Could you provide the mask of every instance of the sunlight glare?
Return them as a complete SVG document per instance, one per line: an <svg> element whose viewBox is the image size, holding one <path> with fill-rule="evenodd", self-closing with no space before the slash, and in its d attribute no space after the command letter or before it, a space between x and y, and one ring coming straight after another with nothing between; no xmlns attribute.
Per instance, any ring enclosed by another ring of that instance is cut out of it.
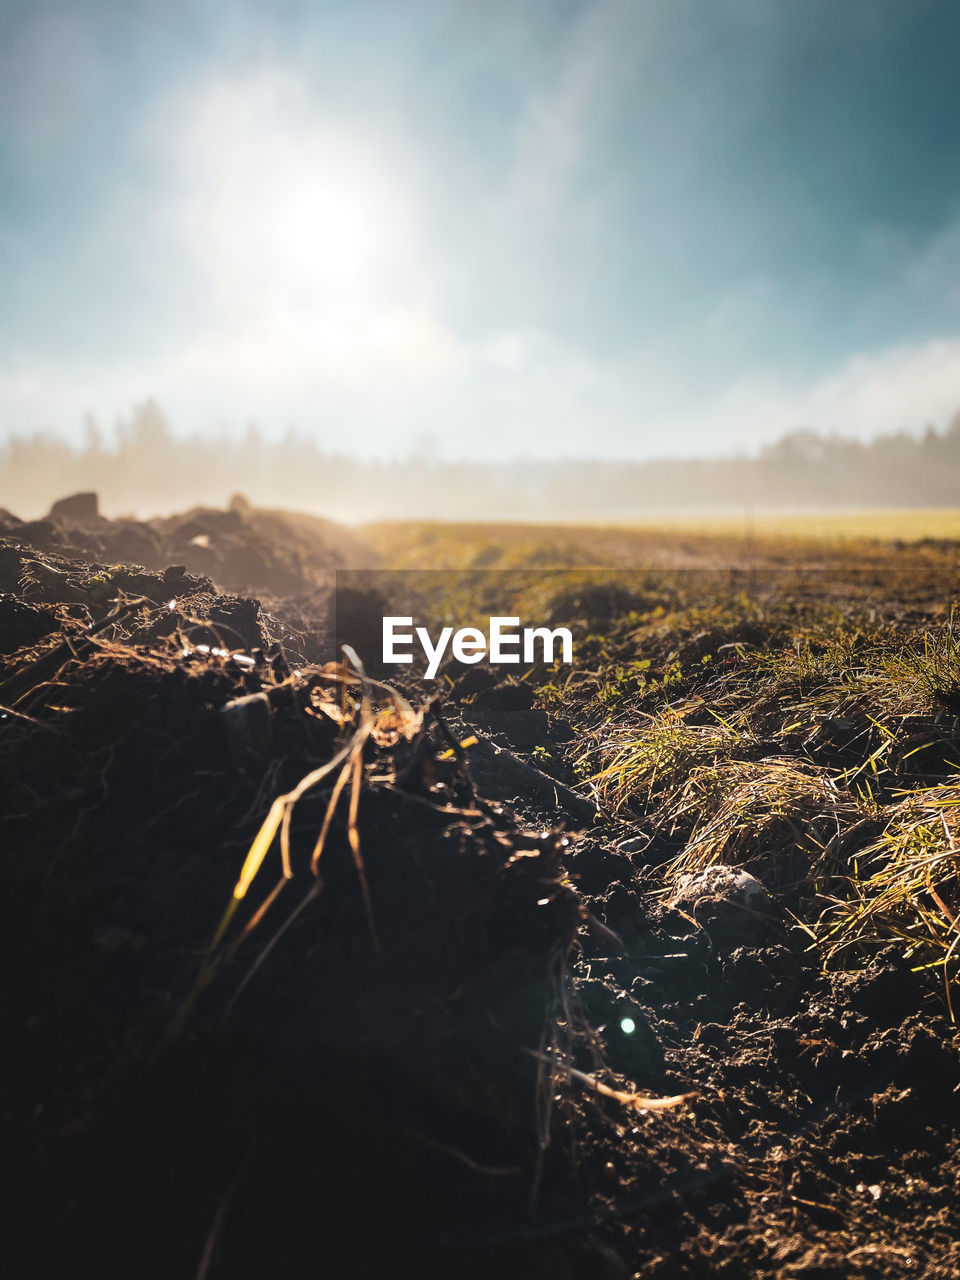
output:
<svg viewBox="0 0 960 1280"><path fill-rule="evenodd" d="M278 195L275 208L268 214L267 236L271 255L278 271L292 282L318 289L352 290L370 287L374 282L377 259L385 239L367 202L359 192L337 184L335 177L327 180L305 180Z"/></svg>

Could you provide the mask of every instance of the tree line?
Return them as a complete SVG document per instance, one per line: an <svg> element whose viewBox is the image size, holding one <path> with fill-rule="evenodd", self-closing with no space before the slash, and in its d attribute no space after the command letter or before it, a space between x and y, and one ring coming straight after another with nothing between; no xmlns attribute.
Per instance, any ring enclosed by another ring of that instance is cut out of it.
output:
<svg viewBox="0 0 960 1280"><path fill-rule="evenodd" d="M98 490L106 512L148 515L199 504L222 505L238 491L256 504L313 511L346 521L385 518L552 518L631 517L672 508L749 509L754 508L955 506L960 495L960 411L943 430L885 435L868 442L805 430L793 431L753 456L625 461L574 459L459 462L445 459L427 446L393 461L359 460L332 449L307 434L293 430L274 440L252 425L239 435L226 432L177 436L156 402L148 399L120 422L109 436L90 418L82 441L74 444L44 432L11 438L0 450L0 504L19 514L38 515L63 494L87 488Z"/></svg>

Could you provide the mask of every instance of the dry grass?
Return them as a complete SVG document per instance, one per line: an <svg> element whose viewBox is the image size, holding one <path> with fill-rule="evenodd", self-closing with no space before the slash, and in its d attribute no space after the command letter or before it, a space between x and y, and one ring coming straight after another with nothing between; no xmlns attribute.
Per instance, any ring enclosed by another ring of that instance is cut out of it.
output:
<svg viewBox="0 0 960 1280"><path fill-rule="evenodd" d="M817 931L831 960L871 955L878 947L893 941L901 943L903 957L917 969L942 971L948 1004L952 1007L949 983L957 977L960 946L960 851L957 840L960 829L960 786L955 784L909 792L885 811L882 835L859 852L843 882L843 893L835 893L820 918Z"/></svg>
<svg viewBox="0 0 960 1280"><path fill-rule="evenodd" d="M223 963L228 960L261 924L285 885L295 877L291 848L291 825L295 809L303 797L329 779L334 779L309 864L310 886L300 902L263 947L233 996L235 1002L288 928L319 891L318 867L341 797L347 793L347 837L362 892L371 940L376 951L380 947L360 842L358 812L364 781L363 752L370 738L384 745L415 736L423 726L423 712L416 712L394 687L369 678L357 654L344 644L345 660L308 671L299 676L312 686L312 699L318 714L326 714L342 726L344 742L324 764L306 774L292 790L276 797L250 844L231 897L217 927L193 987L168 1031L168 1044L181 1033L199 998ZM281 876L247 920L241 932L225 947L224 940L239 908L259 874L278 836Z"/></svg>
<svg viewBox="0 0 960 1280"><path fill-rule="evenodd" d="M782 887L829 962L849 963L899 939L910 962L955 971L956 862L949 795L960 770L960 641L949 606L957 584L960 511L808 514L804 516L665 520L630 526L415 524L373 526L364 531L388 563L408 569L484 570L483 574L426 575L420 591L433 609L470 617L497 609L574 628L577 659L572 670L528 672L542 706L574 727L573 764L606 813L611 840L641 830L655 845L666 883L714 863L748 864L769 887ZM893 538L913 545L891 549Z"/></svg>
<svg viewBox="0 0 960 1280"><path fill-rule="evenodd" d="M636 569L644 565L731 565L814 562L875 563L894 568L890 545L895 542L900 560L956 566L960 534L960 509L877 510L873 511L704 513L699 511L650 513L641 520L600 511L594 519L545 523L449 522L400 521L369 524L360 530L365 542L379 555L384 566L397 569L566 568L598 566Z"/></svg>
<svg viewBox="0 0 960 1280"><path fill-rule="evenodd" d="M717 577L712 596L680 587L674 606L623 620L599 638L567 687L568 701L579 696L577 766L606 813L612 838L642 829L662 886L718 863L748 867L768 888L781 891L829 965L859 965L893 943L913 968L952 980L960 976L960 645L953 612L945 608L943 578L916 579L918 595L926 588L931 605L907 615L895 596L846 588L841 578L805 595L786 576L779 601L737 594Z"/></svg>
<svg viewBox="0 0 960 1280"><path fill-rule="evenodd" d="M742 737L726 724L688 725L677 712L676 718L654 720L635 729L613 731L608 737L601 735L590 747L589 756L599 752L608 762L589 778L604 808L615 817L621 815L628 806L648 810L656 802L659 811L671 808L678 794L694 771L715 766L719 760L729 756L738 748Z"/></svg>
<svg viewBox="0 0 960 1280"><path fill-rule="evenodd" d="M762 872L767 885L820 876L827 871L823 860L842 831L872 815L870 805L838 784L828 772L800 761L783 758L752 762L730 761L694 770L666 816L674 827L692 819L692 827L683 853L669 865L668 880L699 871L711 864L745 865Z"/></svg>

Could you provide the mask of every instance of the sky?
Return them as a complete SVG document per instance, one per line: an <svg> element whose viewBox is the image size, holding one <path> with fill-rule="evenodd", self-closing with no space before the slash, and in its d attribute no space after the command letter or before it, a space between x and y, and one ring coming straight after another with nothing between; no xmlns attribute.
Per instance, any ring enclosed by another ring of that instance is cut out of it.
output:
<svg viewBox="0 0 960 1280"><path fill-rule="evenodd" d="M451 458L698 456L752 451L797 427L858 436L944 425L960 407L960 95L955 91L960 5L953 0L360 0L353 3L142 0L0 0L0 439L41 429L80 440L89 414L107 429L146 397L156 397L177 431L243 430L251 420L272 437L293 427L335 450L387 460L420 448Z"/></svg>

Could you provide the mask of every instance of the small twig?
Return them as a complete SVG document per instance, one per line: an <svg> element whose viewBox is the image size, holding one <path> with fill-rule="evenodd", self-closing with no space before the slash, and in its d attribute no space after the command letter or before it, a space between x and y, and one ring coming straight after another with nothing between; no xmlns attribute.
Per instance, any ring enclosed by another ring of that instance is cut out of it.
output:
<svg viewBox="0 0 960 1280"><path fill-rule="evenodd" d="M400 797L401 799L421 805L438 814L467 818L480 819L485 818L486 814L480 808L463 808L448 804L444 805L437 804L426 797L418 796L405 790L390 782L379 783L382 789Z"/></svg>
<svg viewBox="0 0 960 1280"><path fill-rule="evenodd" d="M312 901L319 895L322 885L321 880L315 880L304 897L266 944L235 991L224 1011L223 1018L227 1018L242 994L276 945L308 905Z"/></svg>
<svg viewBox="0 0 960 1280"><path fill-rule="evenodd" d="M502 1167L484 1165L458 1149L413 1129L402 1129L398 1131L415 1139L425 1145L446 1153L458 1160L471 1170L481 1174L495 1176L511 1176L519 1174L522 1170L519 1166Z"/></svg>
<svg viewBox="0 0 960 1280"><path fill-rule="evenodd" d="M602 1095L609 1097L637 1112L674 1110L697 1098L699 1094L695 1091L668 1097L647 1097L631 1091L616 1090L598 1080L596 1076L582 1072L567 1063L561 1063L538 1051L527 1049L524 1051L535 1058L543 1060L557 1067L570 1077L578 1080Z"/></svg>
<svg viewBox="0 0 960 1280"><path fill-rule="evenodd" d="M196 1276L196 1280L207 1280L215 1249L221 1234L223 1225L238 1188L250 1162L253 1150L252 1144L235 1176L219 1200L217 1208L205 1241L204 1248Z"/></svg>
<svg viewBox="0 0 960 1280"><path fill-rule="evenodd" d="M7 715L32 726L64 738L69 737L63 731L54 726L45 723L33 717L8 706L0 705L0 716Z"/></svg>

